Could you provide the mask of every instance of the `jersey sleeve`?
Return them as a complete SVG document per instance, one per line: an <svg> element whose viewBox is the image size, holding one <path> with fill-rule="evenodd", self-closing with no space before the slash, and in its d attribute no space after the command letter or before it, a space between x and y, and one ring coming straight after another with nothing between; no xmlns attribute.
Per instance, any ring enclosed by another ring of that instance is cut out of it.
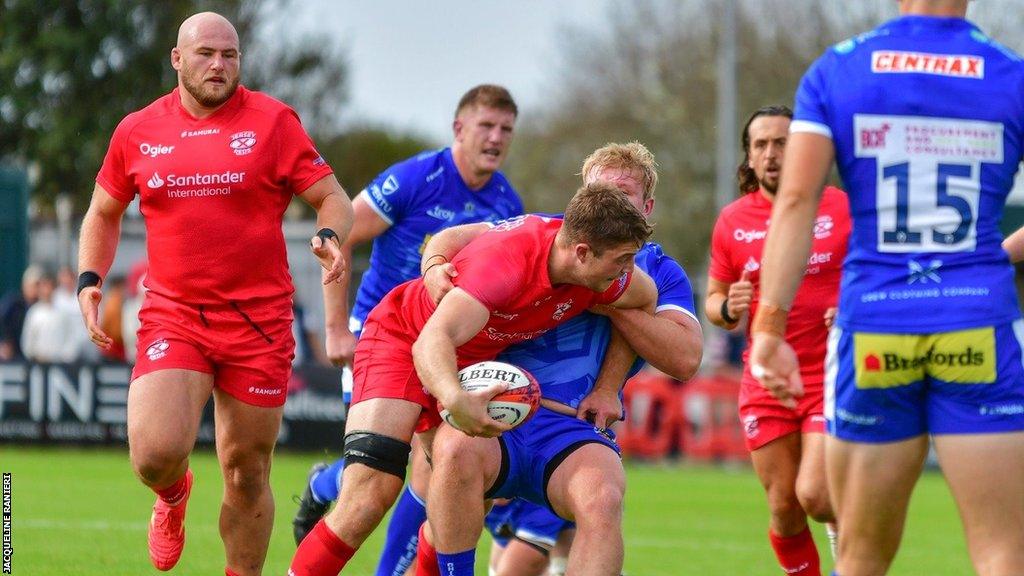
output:
<svg viewBox="0 0 1024 576"><path fill-rule="evenodd" d="M661 256L656 263L656 269L649 271L653 278L658 289L658 296L656 313L666 310L674 310L686 313L696 319L696 314L692 286L683 268L673 259L667 256Z"/></svg>
<svg viewBox="0 0 1024 576"><path fill-rule="evenodd" d="M619 299L625 292L632 280L633 276L632 271L624 274L612 282L611 286L603 292L598 294L596 300L595 304L609 304Z"/></svg>
<svg viewBox="0 0 1024 576"><path fill-rule="evenodd" d="M710 262L708 275L712 279L728 283L736 282L739 278L732 264L730 256L730 248L727 225L724 217L720 215L714 227L712 236Z"/></svg>
<svg viewBox="0 0 1024 576"><path fill-rule="evenodd" d="M821 57L810 67L801 80L796 95L794 115L790 127L790 133L804 132L818 134L829 138L833 138L826 105L827 70L831 61L831 50Z"/></svg>
<svg viewBox="0 0 1024 576"><path fill-rule="evenodd" d="M286 113L282 113L276 125L276 131L279 145L277 169L279 170L279 178L285 182L293 194L300 194L323 177L333 173L333 171L316 149L311 139L302 126L297 114L289 108Z"/></svg>
<svg viewBox="0 0 1024 576"><path fill-rule="evenodd" d="M130 116L123 119L115 129L110 141L102 166L96 178L96 182L114 198L125 203L131 202L134 198L136 191L128 174L126 152L128 136L134 123L129 120Z"/></svg>
<svg viewBox="0 0 1024 576"><path fill-rule="evenodd" d="M416 171L407 169L408 162L403 162L392 166L382 172L360 193L375 212L386 222L390 225L394 225L404 219L414 204L418 189L422 179L416 177Z"/></svg>
<svg viewBox="0 0 1024 576"><path fill-rule="evenodd" d="M459 275L454 279L454 284L465 291L491 311L506 307L519 294L527 290L526 279L526 264L517 255L505 250L495 250L493 244L488 250L478 251L472 257L461 260L458 264Z"/></svg>

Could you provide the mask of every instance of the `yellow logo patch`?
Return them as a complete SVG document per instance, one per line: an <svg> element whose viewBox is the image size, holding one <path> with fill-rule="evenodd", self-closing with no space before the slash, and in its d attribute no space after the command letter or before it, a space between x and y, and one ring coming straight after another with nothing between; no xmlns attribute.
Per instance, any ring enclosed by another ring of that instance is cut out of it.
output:
<svg viewBox="0 0 1024 576"><path fill-rule="evenodd" d="M981 328L927 335L917 335L862 333L854 333L855 374L857 388L887 388L906 385L922 380L928 376L947 382L967 384L994 383L996 374L995 343L994 331L991 327Z"/></svg>

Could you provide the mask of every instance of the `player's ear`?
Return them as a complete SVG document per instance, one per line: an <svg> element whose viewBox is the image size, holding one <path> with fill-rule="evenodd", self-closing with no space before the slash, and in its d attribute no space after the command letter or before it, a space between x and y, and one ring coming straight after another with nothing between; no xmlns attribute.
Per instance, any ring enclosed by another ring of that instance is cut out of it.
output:
<svg viewBox="0 0 1024 576"><path fill-rule="evenodd" d="M171 64L173 69L180 71L181 67L181 63L182 57L181 51L176 45L171 51L170 56Z"/></svg>
<svg viewBox="0 0 1024 576"><path fill-rule="evenodd" d="M588 244L584 243L577 243L574 247L574 252L577 260L581 263L585 262L587 258L588 254L592 254L591 248Z"/></svg>
<svg viewBox="0 0 1024 576"><path fill-rule="evenodd" d="M464 125L461 117L456 117L453 122L452 126L455 139L459 139Z"/></svg>

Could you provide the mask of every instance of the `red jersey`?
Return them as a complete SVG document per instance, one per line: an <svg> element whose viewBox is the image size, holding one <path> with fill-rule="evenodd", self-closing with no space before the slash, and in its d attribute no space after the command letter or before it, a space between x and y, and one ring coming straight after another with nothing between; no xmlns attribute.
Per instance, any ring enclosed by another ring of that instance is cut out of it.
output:
<svg viewBox="0 0 1024 576"><path fill-rule="evenodd" d="M563 220L527 215L508 220L492 228L464 248L452 261L460 275L454 278L454 284L468 293L490 310L490 318L482 330L470 340L456 349L460 366L491 359L507 347L526 340L533 339L595 305L613 302L623 294L632 278L630 274L617 279L605 292L596 292L582 286L567 284L552 285L548 273L548 257ZM422 279L415 279L393 289L370 314L368 321L380 322L394 334L401 334L410 343L414 341L436 307L423 285Z"/></svg>
<svg viewBox="0 0 1024 576"><path fill-rule="evenodd" d="M282 216L294 194L299 194L332 171L315 149L293 109L267 95L241 87L214 115L197 120L181 104L178 89L123 119L115 131L96 182L116 199L129 203L138 193L146 224L149 272L144 285L155 293L179 302L210 304L268 298L288 298L293 291L282 228Z"/></svg>
<svg viewBox="0 0 1024 576"><path fill-rule="evenodd" d="M847 248L847 241L851 228L847 198L843 191L833 187L825 187L814 227L814 237L805 275L793 302L787 325L786 339L797 353L804 382L819 386L823 381L827 334L823 318L826 310L837 305L842 264ZM748 194L726 206L719 216L713 231L709 277L730 284L739 280L745 269L754 288L749 317L754 317L759 300L760 261L772 208L772 204L760 190ZM750 346L744 356L745 364Z"/></svg>

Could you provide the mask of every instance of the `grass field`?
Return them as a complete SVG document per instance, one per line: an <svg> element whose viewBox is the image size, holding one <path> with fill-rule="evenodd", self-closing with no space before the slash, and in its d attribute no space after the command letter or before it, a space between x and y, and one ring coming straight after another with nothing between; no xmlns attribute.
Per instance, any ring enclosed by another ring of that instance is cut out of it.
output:
<svg viewBox="0 0 1024 576"><path fill-rule="evenodd" d="M26 576L73 575L82 576L156 574L146 555L146 528L153 495L132 477L126 450L27 449L0 446L0 471L12 473L13 531L13 574ZM748 467L726 468L685 465L657 466L629 465L626 512L626 572L629 576L724 575L781 575L767 542L765 503L756 477ZM971 573L954 505L940 475L926 472L915 493L902 549L892 570L893 575L959 575ZM174 574L223 575L223 554L217 527L221 481L213 453L198 452L191 463L197 479L188 512L186 549ZM265 569L267 575L284 575L294 550L290 522L295 507L290 496L300 490L311 462L321 455L283 453L276 455L272 478L277 505L275 528ZM382 539L376 534L349 565L346 575L371 575ZM820 546L826 541L820 526L815 529ZM831 566L827 549L821 548L826 568ZM476 573L487 574L482 562ZM486 557L486 543L477 557Z"/></svg>

